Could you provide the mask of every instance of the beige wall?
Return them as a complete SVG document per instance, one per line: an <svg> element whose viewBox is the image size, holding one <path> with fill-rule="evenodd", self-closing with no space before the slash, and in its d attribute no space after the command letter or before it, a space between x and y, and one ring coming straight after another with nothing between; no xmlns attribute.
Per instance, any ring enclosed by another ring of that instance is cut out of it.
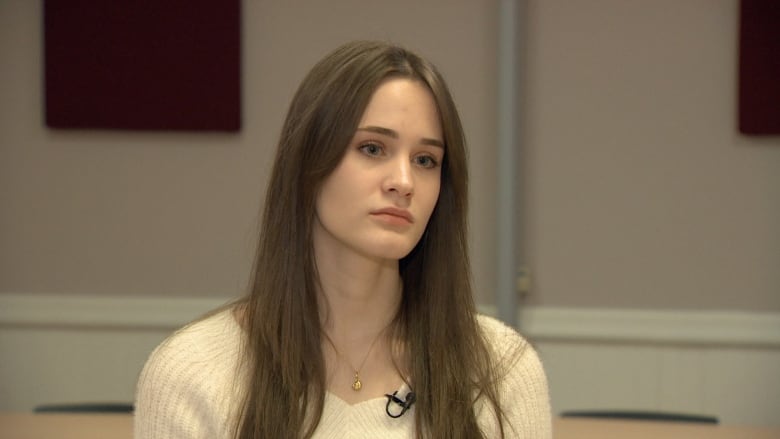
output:
<svg viewBox="0 0 780 439"><path fill-rule="evenodd" d="M704 308L780 310L780 137L752 138L739 135L736 129L737 1L685 0L643 1L593 0L585 2L565 1L531 1L529 10L526 117L527 160L523 165L527 185L528 213L525 235L531 267L535 269L538 300L546 305L589 306L593 307Z"/></svg>
<svg viewBox="0 0 780 439"><path fill-rule="evenodd" d="M736 0L629 2L620 0L528 1L524 42L523 105L524 151L520 165L524 206L522 244L533 274L532 303L559 306L654 308L730 308L780 311L780 140L739 137L735 130ZM248 275L254 229L274 143L288 102L301 76L323 53L349 38L383 38L409 45L433 59L447 76L460 107L471 146L473 267L481 302L491 302L494 279L495 56L496 2L438 0L434 2L334 2L244 1L243 58L244 128L240 134L69 132L48 130L42 124L41 4L22 0L0 2L0 270L0 294L86 294L120 296L234 296L244 288Z"/></svg>
<svg viewBox="0 0 780 439"><path fill-rule="evenodd" d="M54 131L44 128L42 121L41 7L39 2L13 1L0 4L0 52L3 59L0 108L0 210L0 293L205 296L239 294L247 282L257 217L277 136L290 98L304 73L326 52L347 40L361 38L391 39L428 54L449 78L473 145L472 169L475 193L493 193L494 35L495 12L489 3L448 0L423 4L383 2L367 8L365 2L272 2L244 1L243 6L243 64L244 128L240 134L153 133ZM494 237L490 233L494 207L491 197L474 197L474 237L475 273L482 292L492 291Z"/></svg>

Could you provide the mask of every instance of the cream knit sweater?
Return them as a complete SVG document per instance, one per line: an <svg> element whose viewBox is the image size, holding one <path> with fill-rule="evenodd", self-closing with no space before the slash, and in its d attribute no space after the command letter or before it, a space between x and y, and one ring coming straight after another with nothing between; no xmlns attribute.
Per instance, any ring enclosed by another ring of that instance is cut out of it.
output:
<svg viewBox="0 0 780 439"><path fill-rule="evenodd" d="M135 439L231 439L233 413L239 400L236 375L242 331L230 311L223 311L176 332L151 354L140 376L136 394L134 432ZM500 392L501 403L509 424L504 426L509 438L551 439L551 416L546 378L537 354L515 331L491 317L479 316L478 320L500 365L507 353L517 348L524 349L501 383ZM389 418L385 410L387 399L383 397L351 405L326 392L324 411L315 435L317 439L381 438L386 439L414 437L414 406L398 419ZM497 437L497 426L490 406L479 401L475 407L480 425L489 437ZM407 394L402 390L399 395Z"/></svg>

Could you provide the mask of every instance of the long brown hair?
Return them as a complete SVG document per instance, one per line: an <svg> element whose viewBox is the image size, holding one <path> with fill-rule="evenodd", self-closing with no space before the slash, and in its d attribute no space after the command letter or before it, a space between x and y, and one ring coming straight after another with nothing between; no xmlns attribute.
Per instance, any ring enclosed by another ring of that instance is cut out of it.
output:
<svg viewBox="0 0 780 439"><path fill-rule="evenodd" d="M252 288L243 305L245 313L246 342L244 346L247 385L238 416L236 435L239 439L276 438L298 439L311 437L322 415L326 388L325 367L321 345L322 332L316 296L317 279L312 240L316 197L323 182L338 165L372 95L383 79L400 76L422 82L432 93L440 114L445 146L439 197L422 239L399 264L404 289L394 331L405 347L410 382L417 396L415 426L417 437L482 438L473 407L476 396L486 397L495 411L503 437L502 411L499 405L495 367L477 324L471 286L467 244L467 161L464 135L455 104L441 75L430 62L401 47L379 42L352 42L339 47L313 67L301 84L292 101L281 134L266 198Z"/></svg>

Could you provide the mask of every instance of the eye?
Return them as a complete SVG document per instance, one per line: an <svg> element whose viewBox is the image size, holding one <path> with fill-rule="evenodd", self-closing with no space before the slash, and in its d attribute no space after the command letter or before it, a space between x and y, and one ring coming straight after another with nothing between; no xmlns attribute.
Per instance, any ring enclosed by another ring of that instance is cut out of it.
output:
<svg viewBox="0 0 780 439"><path fill-rule="evenodd" d="M424 168L433 168L437 167L439 163L434 157L427 155L421 155L414 158L414 162L418 165Z"/></svg>
<svg viewBox="0 0 780 439"><path fill-rule="evenodd" d="M358 149L363 153L369 156L380 156L383 152L383 147L376 143L372 142L368 142L361 145Z"/></svg>

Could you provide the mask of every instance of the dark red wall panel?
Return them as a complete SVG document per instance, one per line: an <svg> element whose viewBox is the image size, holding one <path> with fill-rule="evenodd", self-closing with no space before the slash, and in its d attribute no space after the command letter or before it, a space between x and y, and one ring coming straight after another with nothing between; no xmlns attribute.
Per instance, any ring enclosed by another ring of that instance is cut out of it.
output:
<svg viewBox="0 0 780 439"><path fill-rule="evenodd" d="M235 131L241 129L240 24L240 0L168 0L116 1L94 0L46 0L44 4L45 54L45 100L46 124L53 128L80 128L143 130L204 130Z"/></svg>
<svg viewBox="0 0 780 439"><path fill-rule="evenodd" d="M780 134L780 0L742 0L740 8L739 75L739 131L746 134L767 135Z"/></svg>

